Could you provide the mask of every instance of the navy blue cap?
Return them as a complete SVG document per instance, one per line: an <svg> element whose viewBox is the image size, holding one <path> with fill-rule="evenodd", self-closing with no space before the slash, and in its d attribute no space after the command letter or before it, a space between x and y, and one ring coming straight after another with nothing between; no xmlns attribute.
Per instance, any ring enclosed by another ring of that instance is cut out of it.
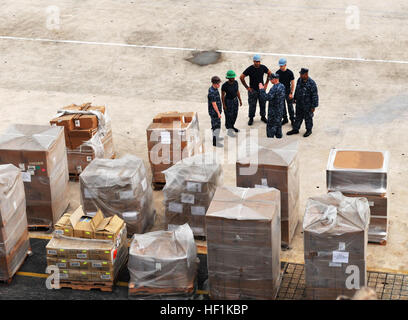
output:
<svg viewBox="0 0 408 320"><path fill-rule="evenodd" d="M306 68L301 68L300 72L298 73L303 74L308 73L309 70Z"/></svg>

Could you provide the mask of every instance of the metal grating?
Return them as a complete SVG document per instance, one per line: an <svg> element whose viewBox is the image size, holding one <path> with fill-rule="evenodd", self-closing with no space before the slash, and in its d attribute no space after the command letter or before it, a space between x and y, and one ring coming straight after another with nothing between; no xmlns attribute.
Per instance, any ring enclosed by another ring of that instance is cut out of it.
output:
<svg viewBox="0 0 408 320"><path fill-rule="evenodd" d="M408 275L394 274L382 272L367 272L368 278L367 285L376 290L377 298L381 300L408 300ZM283 271L282 279L280 289L277 298L279 300L301 300L305 298L305 289L304 266L303 264L286 263L282 271Z"/></svg>

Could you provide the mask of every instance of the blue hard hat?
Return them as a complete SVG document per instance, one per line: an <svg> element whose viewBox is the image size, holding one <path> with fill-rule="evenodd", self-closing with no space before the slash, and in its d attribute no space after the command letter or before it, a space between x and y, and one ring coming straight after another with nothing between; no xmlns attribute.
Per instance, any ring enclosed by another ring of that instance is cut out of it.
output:
<svg viewBox="0 0 408 320"><path fill-rule="evenodd" d="M285 58L281 58L280 60L279 58L279 65L281 66L286 65L287 61Z"/></svg>
<svg viewBox="0 0 408 320"><path fill-rule="evenodd" d="M253 57L253 61L261 61L261 56L259 54L255 54Z"/></svg>

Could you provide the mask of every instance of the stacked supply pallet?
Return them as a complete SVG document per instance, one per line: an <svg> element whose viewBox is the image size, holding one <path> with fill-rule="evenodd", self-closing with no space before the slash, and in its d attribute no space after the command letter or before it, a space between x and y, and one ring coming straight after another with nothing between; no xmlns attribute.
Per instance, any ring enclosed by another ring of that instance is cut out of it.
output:
<svg viewBox="0 0 408 320"><path fill-rule="evenodd" d="M364 197L368 199L370 207L371 218L368 233L368 241L375 243L386 244L388 232L388 206L389 208L387 185L387 179L389 160L389 153L386 151L364 151L354 150L332 149L330 153L327 168L326 178L327 182L327 188L329 192L338 191L349 197Z"/></svg>
<svg viewBox="0 0 408 320"><path fill-rule="evenodd" d="M0 164L12 164L19 168L22 172L22 178L24 183L27 208L26 209L29 226L45 226L49 227L57 221L68 207L69 201L67 196L69 179L63 127L55 127L32 125L17 124L9 127L6 131L0 138Z"/></svg>
<svg viewBox="0 0 408 320"><path fill-rule="evenodd" d="M170 112L166 113L161 113L155 116L152 123L147 127L147 140L149 156L149 160L152 171L152 182L155 187L163 187L166 181L163 171L167 169L180 160L191 156L203 152L203 147L200 139L197 113L193 112Z"/></svg>
<svg viewBox="0 0 408 320"><path fill-rule="evenodd" d="M309 198L306 207L303 224L304 234L304 251L305 267L306 297L313 300L322 299L335 299L340 295L353 296L356 290L367 284L366 267L366 257L368 226L370 215L369 205L366 198L345 197L339 192L334 192L322 196Z"/></svg>
<svg viewBox="0 0 408 320"><path fill-rule="evenodd" d="M90 102L79 106L74 104L63 108L59 110L55 118L50 121L50 125L62 126L64 127L67 152L69 173L73 175L79 175L94 158L113 158L115 154L113 145L111 124L109 116L105 106L92 106Z"/></svg>
<svg viewBox="0 0 408 320"><path fill-rule="evenodd" d="M223 180L223 172L221 164L217 161L213 154L209 153L207 154L201 154L188 158L183 159L164 172L166 179L166 184L163 190L164 194L165 215L166 225L169 230L179 225L188 223L192 230L195 236L205 236L205 215L217 187L221 185Z"/></svg>
<svg viewBox="0 0 408 320"><path fill-rule="evenodd" d="M12 165L0 165L0 281L10 282L13 276L23 263L30 249L30 245L27 227L26 207L23 182L21 176L20 170L16 167Z"/></svg>
<svg viewBox="0 0 408 320"><path fill-rule="evenodd" d="M81 203L85 212L89 213L96 212L99 208L106 217L118 215L126 222L128 235L132 235L135 233L143 233L154 224L155 216L155 211L153 205L153 194L151 186L148 179L146 169L142 159L132 155L126 155L119 159L96 159L81 173L80 178Z"/></svg>
<svg viewBox="0 0 408 320"><path fill-rule="evenodd" d="M282 244L289 246L293 238L299 219L299 187L300 183L299 176L298 139L289 137L284 140L268 139L248 139L239 146L236 166L236 172L237 186L241 187L262 188L272 187L281 191L281 228Z"/></svg>
<svg viewBox="0 0 408 320"><path fill-rule="evenodd" d="M59 268L60 280L60 286L74 289L87 290L96 288L105 291L111 291L116 280L120 270L125 263L127 258L127 240L126 225L123 220L116 216L107 218L104 218L102 212L98 211L94 216L86 216L80 207L73 213L64 215L56 225L54 236L46 246L47 260L47 266L55 266Z"/></svg>
<svg viewBox="0 0 408 320"><path fill-rule="evenodd" d="M187 223L185 225L178 226L172 231L160 231L152 232L140 235L136 234L133 236L129 251L129 258L128 267L130 275L129 288L129 296L153 298L175 296L190 296L195 292L198 263L196 247L192 231Z"/></svg>
<svg viewBox="0 0 408 320"><path fill-rule="evenodd" d="M208 254L207 259L210 295L212 299L230 300L245 299L275 299L280 285L280 261L281 239L280 212L280 191L273 188L260 189L256 188L218 187L206 215L206 226Z"/></svg>

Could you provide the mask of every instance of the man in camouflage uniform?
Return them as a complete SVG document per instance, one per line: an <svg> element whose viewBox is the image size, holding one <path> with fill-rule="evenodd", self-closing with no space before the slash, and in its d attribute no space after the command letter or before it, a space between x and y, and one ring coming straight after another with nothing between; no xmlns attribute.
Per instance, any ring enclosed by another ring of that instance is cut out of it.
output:
<svg viewBox="0 0 408 320"><path fill-rule="evenodd" d="M295 122L292 130L286 133L289 135L298 134L301 125L304 119L305 120L306 130L304 137L309 137L312 133L314 111L318 106L318 92L316 83L308 75L308 69L302 68L300 71L300 77L297 82L296 87L294 98L294 103L296 103L296 111Z"/></svg>
<svg viewBox="0 0 408 320"><path fill-rule="evenodd" d="M213 135L213 146L220 147L224 147L219 141L224 139L219 136L221 128L221 119L222 107L220 95L218 90L220 87L221 80L217 75L211 78L212 85L209 89L207 99L208 97L208 112L211 118L211 123Z"/></svg>
<svg viewBox="0 0 408 320"><path fill-rule="evenodd" d="M264 87L260 82L259 87L260 97L266 101L269 101L268 110L268 116L266 130L268 138L272 138L276 136L276 138L282 138L282 118L285 106L285 99L286 95L285 86L279 82L279 74L273 73L268 77L273 85L273 86L267 95Z"/></svg>

